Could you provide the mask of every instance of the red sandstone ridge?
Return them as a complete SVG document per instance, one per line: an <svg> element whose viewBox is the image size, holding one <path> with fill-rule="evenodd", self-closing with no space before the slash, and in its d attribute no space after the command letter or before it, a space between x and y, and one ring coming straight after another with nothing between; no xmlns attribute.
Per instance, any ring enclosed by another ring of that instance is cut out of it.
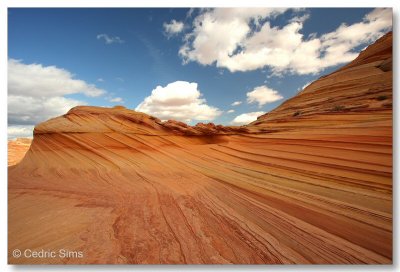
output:
<svg viewBox="0 0 400 272"><path fill-rule="evenodd" d="M248 132L245 128L241 127L215 125L211 123L206 124L200 123L194 126L190 126L182 122L171 120L163 122L158 118L139 112L127 109L122 106L117 106L113 108L109 108L88 106L79 106L73 108L66 114L37 125L34 130L35 135L55 133L123 133L135 135L151 135L155 136L180 135L195 135L199 136L206 135L222 135Z"/></svg>
<svg viewBox="0 0 400 272"><path fill-rule="evenodd" d="M26 138L16 138L18 139L10 140L8 142L8 166L14 165L21 161L24 156L28 150L31 144L32 139Z"/></svg>
<svg viewBox="0 0 400 272"><path fill-rule="evenodd" d="M174 121L161 122L157 118L123 108L76 107L66 114L36 126L32 146L19 164L9 167L9 263L62 263L197 264L208 263L265 264L287 263L304 264L387 264L392 262L392 74L391 64L392 36L390 32L363 51L356 60L333 73L317 80L296 96L254 122L244 127L224 127L211 124L188 125ZM34 259L14 258L11 253L16 248L58 250L62 248L83 253L83 258L54 258Z"/></svg>
<svg viewBox="0 0 400 272"><path fill-rule="evenodd" d="M283 103L279 107L268 113L259 117L258 120L248 125L254 130L284 130L293 128L297 128L297 123L302 127L329 127L343 121L340 116L345 116L350 121L355 122L358 118L363 119L368 119L372 115L388 115L387 119L391 120L392 110L392 34L391 32L381 38L365 50L352 62L338 70L328 75L322 77L308 86L297 95Z"/></svg>

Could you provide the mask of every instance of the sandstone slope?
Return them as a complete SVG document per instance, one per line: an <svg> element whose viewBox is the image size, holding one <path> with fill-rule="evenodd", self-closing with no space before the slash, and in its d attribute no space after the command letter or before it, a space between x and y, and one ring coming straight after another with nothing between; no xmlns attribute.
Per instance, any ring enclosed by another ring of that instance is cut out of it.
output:
<svg viewBox="0 0 400 272"><path fill-rule="evenodd" d="M66 114L36 126L32 145L22 162L9 168L9 263L85 263L176 264L226 263L245 264L333 264L387 264L392 262L392 71L391 67L392 37L390 32L368 48L354 61L336 72L321 78L273 111L245 127L226 127L202 124L192 127L175 121L162 122L156 118L119 107L110 109L91 107L76 107ZM85 258L16 259L10 254L14 248L82 250Z"/></svg>

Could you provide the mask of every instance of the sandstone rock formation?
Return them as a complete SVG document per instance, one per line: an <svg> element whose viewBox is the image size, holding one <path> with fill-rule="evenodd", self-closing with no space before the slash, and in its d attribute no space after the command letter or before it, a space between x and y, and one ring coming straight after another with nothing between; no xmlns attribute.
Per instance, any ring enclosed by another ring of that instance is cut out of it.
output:
<svg viewBox="0 0 400 272"><path fill-rule="evenodd" d="M202 123L192 127L176 121L162 122L156 118L123 108L76 107L63 116L36 125L32 146L20 163L9 168L9 263L60 263L199 264L203 263L268 264L350 264L387 264L392 262L392 34L389 33L362 52L358 58L341 69L314 82L296 96L254 122L244 127L225 127ZM81 251L84 258L14 258L11 253L15 249Z"/></svg>

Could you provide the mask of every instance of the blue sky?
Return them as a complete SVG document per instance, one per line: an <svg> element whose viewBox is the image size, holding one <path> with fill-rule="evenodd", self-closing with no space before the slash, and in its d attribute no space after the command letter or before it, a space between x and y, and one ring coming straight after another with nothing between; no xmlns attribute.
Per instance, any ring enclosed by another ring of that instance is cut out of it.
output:
<svg viewBox="0 0 400 272"><path fill-rule="evenodd" d="M391 10L355 8L289 9L199 9L91 8L83 9L9 8L8 13L8 67L9 73L8 88L9 138L25 136L31 136L31 130L35 124L64 113L72 106L83 104L101 106L123 105L128 108L140 110L164 119L176 119L193 124L200 122L211 122L228 125L232 124L239 125L254 120L255 116L272 110L287 99L293 96L308 83L348 62L356 56L359 51L391 29ZM26 110L27 103L36 104L31 109ZM234 101L241 104L232 107Z"/></svg>

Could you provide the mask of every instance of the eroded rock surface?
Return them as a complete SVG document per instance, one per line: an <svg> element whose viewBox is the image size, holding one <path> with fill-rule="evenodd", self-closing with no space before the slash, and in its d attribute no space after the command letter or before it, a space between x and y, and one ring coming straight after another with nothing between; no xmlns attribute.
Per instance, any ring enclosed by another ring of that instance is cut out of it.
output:
<svg viewBox="0 0 400 272"><path fill-rule="evenodd" d="M91 107L77 107L62 116L37 125L32 145L22 162L9 168L9 263L93 263L168 264L183 263L192 264L215 263L256 264L296 263L341 264L387 264L392 262L392 73L391 64L392 36L390 32L362 52L358 58L341 69L316 81L273 111L244 127L224 127L211 124L188 125L174 121L162 122L156 118L120 107L110 109ZM47 249L65 249L84 252L84 258L28 259L11 257L14 248Z"/></svg>

